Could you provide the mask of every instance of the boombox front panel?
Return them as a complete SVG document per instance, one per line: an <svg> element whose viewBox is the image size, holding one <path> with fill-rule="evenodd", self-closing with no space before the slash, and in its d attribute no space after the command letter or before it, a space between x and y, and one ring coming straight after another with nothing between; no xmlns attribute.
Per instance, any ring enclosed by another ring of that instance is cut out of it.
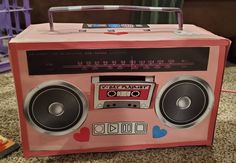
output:
<svg viewBox="0 0 236 163"><path fill-rule="evenodd" d="M12 68L15 81L19 112L24 156L43 156L72 153L95 152L126 150L194 145L211 145L213 137L222 81L224 64L229 43L224 39L192 25L185 25L185 31L175 32L175 25L150 25L151 30L147 31L140 29L116 29L116 32L127 30L125 35L107 34L106 29L89 29L83 33L77 31L82 25L72 24L56 24L57 30L49 33L46 24L31 26L11 41L10 46Z"/></svg>
<svg viewBox="0 0 236 163"><path fill-rule="evenodd" d="M124 150L129 149L137 149L155 147L190 145L210 145L212 140L211 130L214 128L214 121L212 121L212 112L217 110L217 105L215 102L208 114L201 118L190 126L184 127L172 126L160 119L155 111L159 108L155 104L161 90L169 82L179 78L183 78L183 80L187 77L195 82L195 77L204 80L212 90L214 96L217 97L215 91L218 69L217 70L220 54L220 46L210 46L209 51L208 62L206 70L178 71L141 72L116 72L81 73L55 74L38 74L30 75L29 64L27 58L27 51L31 51L32 49L16 51L16 58L20 60L18 63L20 75L21 89L22 94L17 97L21 96L24 103L28 94L34 90L40 89L40 86L51 81L62 81L70 84L82 92L88 102L88 113L84 123L79 127L66 134L56 135L51 132L40 131L34 125L30 124L25 115L23 103L19 103L19 109L21 121L22 129L22 135L25 143L24 150L29 155L33 155L38 152L38 155L44 155L46 153L54 152L54 154L62 152L67 153L90 151ZM94 106L94 93L95 89L92 81L93 77L98 77L101 76L122 76L120 77L130 76L153 77L155 85L149 108L106 108L96 109ZM44 48L38 46L39 51ZM188 45L191 47L195 48L194 45ZM167 47L171 49L172 47Z"/></svg>

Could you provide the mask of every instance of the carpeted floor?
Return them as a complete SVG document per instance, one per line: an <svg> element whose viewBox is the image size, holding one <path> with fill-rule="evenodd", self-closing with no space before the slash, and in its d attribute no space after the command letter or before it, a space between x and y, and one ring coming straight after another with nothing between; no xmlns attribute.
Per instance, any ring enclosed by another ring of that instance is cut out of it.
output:
<svg viewBox="0 0 236 163"><path fill-rule="evenodd" d="M23 162L76 162L137 162L169 162L167 163L176 162L210 162L208 163L217 162L236 162L236 93L228 93L222 92L217 121L216 133L213 147L183 147L163 149L153 149L137 151L121 152L99 153L77 154L52 157L31 158L27 160L23 158L21 149L5 158L0 161L1 163L14 162L20 163ZM20 144L18 125L17 108L12 75L11 73L0 74L0 134L12 139ZM236 65L231 65L226 68L225 72L223 88L226 89L232 89L236 90Z"/></svg>

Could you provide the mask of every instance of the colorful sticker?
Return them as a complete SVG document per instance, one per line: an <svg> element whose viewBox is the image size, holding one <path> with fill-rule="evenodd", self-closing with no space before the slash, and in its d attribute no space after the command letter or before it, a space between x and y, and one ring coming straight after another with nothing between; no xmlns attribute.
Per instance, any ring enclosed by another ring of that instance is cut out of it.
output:
<svg viewBox="0 0 236 163"><path fill-rule="evenodd" d="M163 129L162 129L158 126L154 126L152 132L153 139L154 138L161 138L167 135L167 130Z"/></svg>

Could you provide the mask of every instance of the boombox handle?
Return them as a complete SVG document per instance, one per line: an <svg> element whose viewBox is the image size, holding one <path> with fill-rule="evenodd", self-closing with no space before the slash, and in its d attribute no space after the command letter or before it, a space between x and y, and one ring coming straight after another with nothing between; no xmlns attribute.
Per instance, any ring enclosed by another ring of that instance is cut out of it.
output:
<svg viewBox="0 0 236 163"><path fill-rule="evenodd" d="M137 11L145 11L168 12L173 12L177 13L178 21L178 30L183 30L183 13L181 9L180 8L170 7L156 7L140 6L136 6L118 5L90 5L88 6L71 6L53 7L49 8L48 13L49 22L50 26L50 31L54 31L53 17L53 13L59 12L63 12L80 11L92 11L111 10L120 10Z"/></svg>

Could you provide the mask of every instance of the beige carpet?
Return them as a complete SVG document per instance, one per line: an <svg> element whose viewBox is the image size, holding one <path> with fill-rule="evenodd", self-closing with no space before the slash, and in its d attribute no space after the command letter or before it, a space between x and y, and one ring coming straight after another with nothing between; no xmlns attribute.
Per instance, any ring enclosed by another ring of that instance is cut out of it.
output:
<svg viewBox="0 0 236 163"><path fill-rule="evenodd" d="M36 162L34 163L43 162L92 162L138 162L165 162L169 163L174 162L205 162L209 163L214 162L236 162L236 93L222 93L221 98L217 121L216 133L213 147L183 147L163 149L153 149L138 151L121 152L99 153L77 154L52 157L31 158L27 160L23 158L21 149L5 158L0 161L1 163L14 162L20 163L23 162ZM19 143L19 134L18 125L17 108L12 75L11 73L0 74L0 134L12 139ZM226 68L223 89L232 89L236 90L236 65L231 65Z"/></svg>

